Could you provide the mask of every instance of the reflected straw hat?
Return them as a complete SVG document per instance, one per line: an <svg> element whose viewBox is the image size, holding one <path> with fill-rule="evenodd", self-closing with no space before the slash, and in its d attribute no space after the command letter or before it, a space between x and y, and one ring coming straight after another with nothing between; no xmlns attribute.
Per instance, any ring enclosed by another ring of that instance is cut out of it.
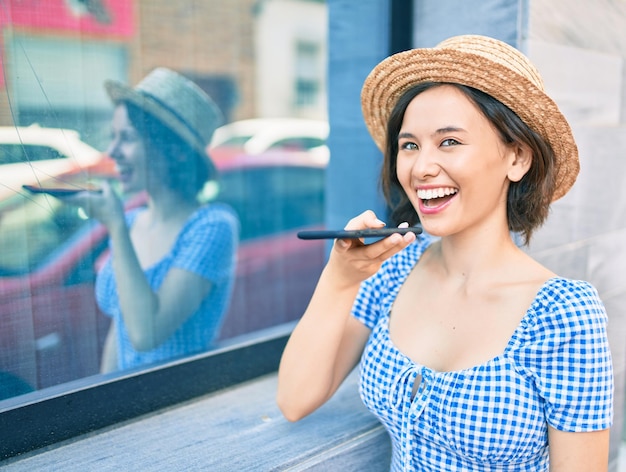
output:
<svg viewBox="0 0 626 472"><path fill-rule="evenodd" d="M477 35L463 35L450 38L431 48L421 48L404 51L388 57L378 64L370 73L364 83L361 94L362 109L366 125L377 146L384 152L386 141L386 127L391 112L401 95L410 88L422 82L435 82L456 83L472 87L486 93L510 108L523 122L540 135L550 144L555 155L555 189L552 201L562 198L573 185L579 172L578 150L570 126L554 101L546 94L541 76L526 56L512 46L493 38Z"/></svg>
<svg viewBox="0 0 626 472"><path fill-rule="evenodd" d="M208 157L207 149L216 128L223 124L224 118L219 108L207 94L193 82L185 77L167 68L159 67L151 72L133 88L120 82L112 80L105 81L104 86L113 103L128 102L133 104L156 118L192 147L200 156ZM213 163L208 159L211 167L211 174L216 173Z"/></svg>

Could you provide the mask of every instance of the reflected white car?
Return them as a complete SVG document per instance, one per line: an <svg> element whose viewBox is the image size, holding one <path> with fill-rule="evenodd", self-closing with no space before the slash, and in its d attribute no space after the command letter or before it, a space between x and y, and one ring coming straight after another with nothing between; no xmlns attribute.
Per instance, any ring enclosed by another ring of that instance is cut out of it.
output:
<svg viewBox="0 0 626 472"><path fill-rule="evenodd" d="M221 127L216 130L208 150L211 155L222 157L229 154L243 153L249 155L255 155L275 151L287 152L292 151L305 152L318 159L324 163L328 161L329 153L326 143L329 131L328 121L322 120L291 118L257 118L237 121L232 122Z"/></svg>
<svg viewBox="0 0 626 472"><path fill-rule="evenodd" d="M21 186L25 184L37 184L42 181L72 172L78 172L93 165L101 159L102 153L81 140L80 134L76 130L57 128L49 128L33 125L26 127L18 127L10 126L0 127L0 167L2 174L2 179L0 187L0 199L21 190Z"/></svg>

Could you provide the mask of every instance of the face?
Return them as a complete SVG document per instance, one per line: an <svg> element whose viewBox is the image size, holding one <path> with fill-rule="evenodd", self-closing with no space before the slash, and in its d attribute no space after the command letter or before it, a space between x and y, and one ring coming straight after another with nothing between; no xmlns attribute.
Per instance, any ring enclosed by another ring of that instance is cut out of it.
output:
<svg viewBox="0 0 626 472"><path fill-rule="evenodd" d="M116 106L114 111L111 126L111 141L107 151L108 155L115 160L118 173L122 188L126 192L133 192L143 190L146 188L148 180L148 171L147 158L144 144L142 138L129 120L127 109L123 104Z"/></svg>
<svg viewBox="0 0 626 472"><path fill-rule="evenodd" d="M521 178L520 171L520 161L515 148L506 146L490 123L473 102L455 87L444 85L429 89L416 96L407 107L398 138L397 173L398 179L416 211L425 230L435 236L448 236L472 229L493 230L495 224L499 231L507 231L506 198L510 180Z"/></svg>

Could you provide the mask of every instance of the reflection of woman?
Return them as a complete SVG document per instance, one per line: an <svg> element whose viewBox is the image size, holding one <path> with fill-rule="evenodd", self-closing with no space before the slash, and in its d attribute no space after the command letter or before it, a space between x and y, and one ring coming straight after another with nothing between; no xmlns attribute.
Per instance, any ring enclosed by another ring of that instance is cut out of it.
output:
<svg viewBox="0 0 626 472"><path fill-rule="evenodd" d="M116 82L106 82L106 90L116 106L112 121L112 140L107 153L115 160L123 192L146 191L147 206L124 214L121 202L107 185L101 195L83 192L76 197L109 230L111 255L99 273L96 285L96 296L100 307L112 320L103 355L102 371L124 369L207 350L217 335L232 288L239 222L230 208L218 203L200 205L196 196L215 171L204 149L221 119L220 112L210 99L194 84L173 71L161 67L152 72L134 90Z"/></svg>
<svg viewBox="0 0 626 472"><path fill-rule="evenodd" d="M578 169L577 149L567 122L544 90L537 71L520 52L502 42L479 36L453 37L434 48L402 52L380 63L367 78L361 94L365 121L376 143L385 153L383 183L399 221L420 222L431 236L395 235L367 246L357 241L337 240L308 308L295 329L284 352L279 373L278 404L291 421L307 415L329 399L360 359L361 371L360 389L363 402L378 416L393 438L393 471L607 471L609 430L612 420L612 367L606 331L607 315L595 289L587 282L564 279L537 263L515 245L510 232L519 232L527 240L547 215L550 202L564 195L574 183ZM376 227L382 225L370 210L349 221L348 228Z"/></svg>

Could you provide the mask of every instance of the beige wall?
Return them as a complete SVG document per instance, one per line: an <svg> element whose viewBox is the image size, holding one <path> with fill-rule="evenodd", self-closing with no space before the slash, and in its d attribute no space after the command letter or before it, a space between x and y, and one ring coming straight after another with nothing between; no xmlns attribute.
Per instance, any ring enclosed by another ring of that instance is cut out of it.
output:
<svg viewBox="0 0 626 472"><path fill-rule="evenodd" d="M555 99L570 122L579 147L581 166L579 178L569 194L555 203L547 223L536 235L529 250L536 258L561 275L590 281L598 290L609 314L609 337L614 361L615 383L615 420L611 435L611 470L617 471L617 457L624 430L624 393L626 382L626 156L625 90L626 24L626 1L601 0L590 2L571 0L531 0L529 30L525 45L527 52L542 73L547 90Z"/></svg>

